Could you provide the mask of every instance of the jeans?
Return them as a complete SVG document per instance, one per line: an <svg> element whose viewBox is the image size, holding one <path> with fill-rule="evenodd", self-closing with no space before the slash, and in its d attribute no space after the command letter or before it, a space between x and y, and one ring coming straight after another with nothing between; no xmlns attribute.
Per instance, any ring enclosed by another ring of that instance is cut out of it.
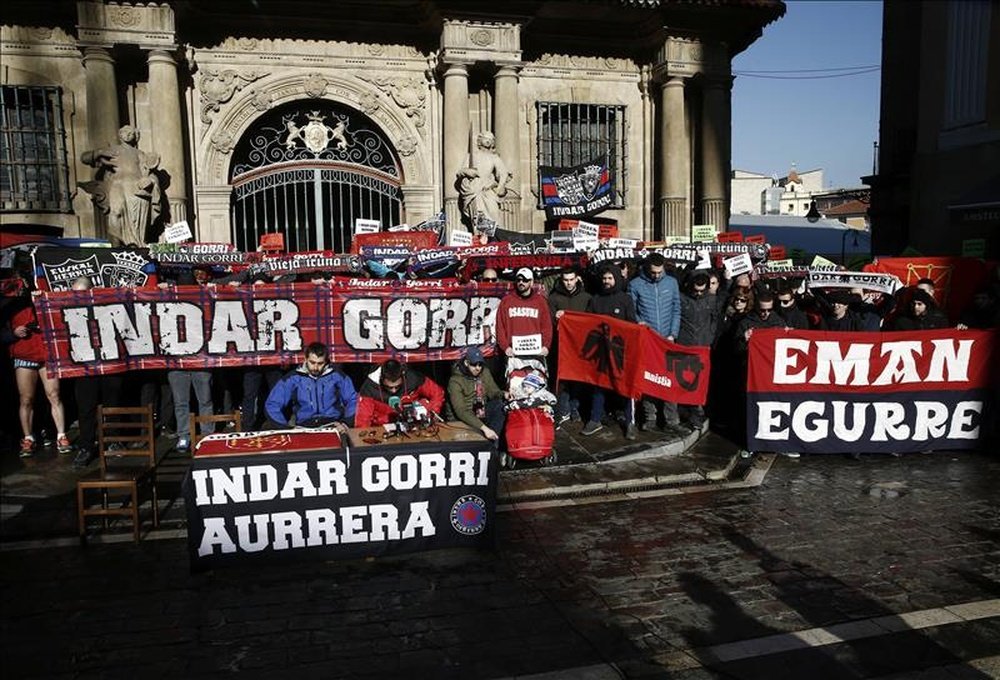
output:
<svg viewBox="0 0 1000 680"><path fill-rule="evenodd" d="M592 399L590 421L596 422L600 423L604 416L605 410L605 402L608 395L613 394L606 390L598 389L594 393ZM626 424L632 424L634 421L634 401L631 399L626 399L625 406L625 414Z"/></svg>
<svg viewBox="0 0 1000 680"><path fill-rule="evenodd" d="M211 373L207 371L174 370L168 372L168 378L174 402L174 408L178 435L183 439L188 439L190 435L190 409L191 389L193 386L198 405L199 416L213 415L213 409L211 387ZM214 423L202 424L202 434L211 434L214 430Z"/></svg>
<svg viewBox="0 0 1000 680"><path fill-rule="evenodd" d="M74 380L74 389L78 412L79 432L75 445L80 449L95 451L97 424L97 405L108 407L117 407L121 405L121 395L123 383L122 374L112 374L87 377L81 377Z"/></svg>
<svg viewBox="0 0 1000 680"><path fill-rule="evenodd" d="M657 405L662 402L665 425L672 426L678 425L680 421L677 404L673 402L669 402L649 397L643 397L641 401L645 422L651 426L655 426L657 418Z"/></svg>
<svg viewBox="0 0 1000 680"><path fill-rule="evenodd" d="M263 413L263 405L269 392L282 377L282 370L275 368L250 368L243 373L242 384L243 397L241 410L242 414L242 431L254 431ZM267 392L262 391L266 382Z"/></svg>

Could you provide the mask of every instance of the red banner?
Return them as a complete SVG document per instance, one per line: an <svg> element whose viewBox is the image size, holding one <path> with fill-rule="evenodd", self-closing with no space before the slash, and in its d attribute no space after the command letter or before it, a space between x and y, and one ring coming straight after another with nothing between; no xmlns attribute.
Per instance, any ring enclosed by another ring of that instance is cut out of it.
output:
<svg viewBox="0 0 1000 680"><path fill-rule="evenodd" d="M952 321L956 321L961 313L970 303L977 289L987 283L996 263L983 261L977 258L947 257L922 257L912 258L901 257L897 258L878 258L875 262L865 265L864 271L894 274L907 287L914 286L923 278L931 279L935 284L934 296L939 305L944 309Z"/></svg>
<svg viewBox="0 0 1000 680"><path fill-rule="evenodd" d="M42 294L35 302L48 353L48 368L61 378L146 369L202 369L219 367L295 363L301 361L303 348L314 340L329 345L334 362L375 362L394 356L405 361L453 360L459 358L468 346L481 346L485 354L491 354L496 310L508 287L504 284L461 285L452 279L394 282L365 279L352 279L330 284L274 284L240 288L184 286L166 290L100 289Z"/></svg>
<svg viewBox="0 0 1000 680"><path fill-rule="evenodd" d="M635 398L646 395L682 404L702 405L706 402L710 368L709 348L684 346L669 342L647 327L602 315L567 311L559 320L559 379L579 381L612 390L626 397Z"/></svg>
<svg viewBox="0 0 1000 680"><path fill-rule="evenodd" d="M902 333L842 333L770 329L754 331L749 342L748 399L748 439L750 449L770 451L831 452L896 452L972 448L977 444L984 405L998 371L993 356L998 337L994 331L959 331L952 329Z"/></svg>

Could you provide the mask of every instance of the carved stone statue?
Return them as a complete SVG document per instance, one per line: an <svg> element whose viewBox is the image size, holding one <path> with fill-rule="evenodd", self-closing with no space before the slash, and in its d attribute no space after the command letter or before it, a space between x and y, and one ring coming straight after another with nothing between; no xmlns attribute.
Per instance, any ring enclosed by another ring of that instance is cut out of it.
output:
<svg viewBox="0 0 1000 680"><path fill-rule="evenodd" d="M139 131L127 124L119 130L119 143L109 148L87 151L82 154L80 161L96 169L95 180L79 183L79 187L91 194L96 205L108 218L108 231L112 242L132 246L146 245L148 227L158 220L161 210L162 194L159 179L156 173L159 163L159 155L138 150Z"/></svg>
<svg viewBox="0 0 1000 680"><path fill-rule="evenodd" d="M470 162L468 167L460 170L457 177L461 212L471 226L476 225L478 213L482 213L485 218L501 224L500 200L508 193L507 183L512 179L512 174L496 151L494 134L482 131L476 138L475 148L470 148Z"/></svg>

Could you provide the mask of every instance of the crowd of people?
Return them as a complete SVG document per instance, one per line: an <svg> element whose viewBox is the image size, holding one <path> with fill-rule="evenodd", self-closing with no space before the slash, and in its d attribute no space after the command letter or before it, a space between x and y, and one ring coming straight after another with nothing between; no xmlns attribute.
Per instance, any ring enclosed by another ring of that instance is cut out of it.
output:
<svg viewBox="0 0 1000 680"><path fill-rule="evenodd" d="M372 366L332 363L328 347L318 343L307 346L301 366L256 366L227 369L142 371L135 379L113 374L59 381L45 372L46 353L28 287L3 295L1 341L9 354L19 400L20 456L30 457L38 447L37 437L51 440L61 454L72 455L75 467L86 468L96 457L97 406L152 405L159 433L175 438L177 450L189 450L192 391L199 415L240 412L243 431L318 426L338 428L380 426L402 418L407 406L417 405L430 420L460 420L503 448L505 413L512 399L508 381L511 366L532 365L554 394L553 417L557 428L569 421L583 421L580 434L589 437L609 426L620 426L626 439L635 439L637 430L683 434L702 427L708 417L740 439L745 431L745 382L748 342L756 329L781 328L839 331L902 331L948 327L949 321L935 301L934 282L926 279L891 296L858 289L806 289L801 279L733 277L713 269L685 270L653 252L642 261L621 260L585 270L567 269L541 279L528 267L502 273L488 268L474 279L483 282L512 279L513 286L500 303L496 318L495 353L473 345L456 361L413 364L391 359ZM612 392L565 380L557 382L558 321L566 311L588 312L645 325L667 339L683 345L712 347L712 380L707 407L691 407L643 397L638 406ZM978 291L956 328L1000 328L1000 307L997 281ZM161 274L161 285L253 285L262 275L241 273L213 277L210 269L196 268ZM41 383L51 422L39 428L35 410ZM74 443L69 439L69 413L79 425ZM84 276L72 285L77 291L91 288L93 283ZM306 277L319 285L331 277Z"/></svg>

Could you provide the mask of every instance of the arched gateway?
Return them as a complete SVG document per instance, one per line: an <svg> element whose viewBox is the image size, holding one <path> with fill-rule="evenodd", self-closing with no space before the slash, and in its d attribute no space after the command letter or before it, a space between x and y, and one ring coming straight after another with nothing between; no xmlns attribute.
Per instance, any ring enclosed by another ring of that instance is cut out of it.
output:
<svg viewBox="0 0 1000 680"><path fill-rule="evenodd" d="M350 246L356 218L379 220L384 227L399 224L402 213L402 169L395 151L382 131L363 113L334 102L323 100L298 100L273 109L258 119L244 134L234 150L230 173L232 188L232 239L238 250L256 249L261 233L283 232L288 251L331 250L344 253Z"/></svg>

